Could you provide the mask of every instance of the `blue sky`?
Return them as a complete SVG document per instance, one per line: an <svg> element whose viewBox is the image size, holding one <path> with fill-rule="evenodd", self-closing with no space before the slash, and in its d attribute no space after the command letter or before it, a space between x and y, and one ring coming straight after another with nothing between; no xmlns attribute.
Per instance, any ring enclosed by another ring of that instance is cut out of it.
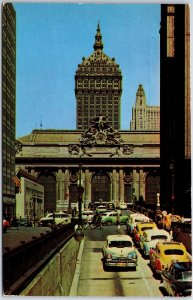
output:
<svg viewBox="0 0 193 300"><path fill-rule="evenodd" d="M160 97L160 37L159 33L160 25L160 4L89 4L49 3L21 3L13 3L16 12L17 20L17 27L16 31L17 39L16 107L16 138L30 133L34 129L39 129L42 122L42 129L76 129L76 100L74 92L75 82L74 77L78 64L82 62L82 57L88 57L94 52L93 46L98 22L99 20L104 46L103 52L110 57L114 57L119 65L123 76L123 90L121 99L121 130L130 129L131 112L135 101L138 85L142 84L144 88L148 105L159 105Z"/></svg>

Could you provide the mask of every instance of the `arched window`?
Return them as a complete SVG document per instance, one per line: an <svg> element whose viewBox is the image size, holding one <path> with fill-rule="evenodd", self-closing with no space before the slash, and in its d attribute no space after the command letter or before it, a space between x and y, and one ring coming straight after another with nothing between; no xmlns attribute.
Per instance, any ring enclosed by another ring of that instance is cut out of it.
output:
<svg viewBox="0 0 193 300"><path fill-rule="evenodd" d="M44 174L44 173L38 176L38 183L44 186L44 212L51 212L56 210L56 180L54 175L50 173L48 174Z"/></svg>
<svg viewBox="0 0 193 300"><path fill-rule="evenodd" d="M95 174L92 179L92 202L99 201L100 198L101 200L106 202L110 201L110 180L108 175L104 173L100 172L99 173L95 173Z"/></svg>

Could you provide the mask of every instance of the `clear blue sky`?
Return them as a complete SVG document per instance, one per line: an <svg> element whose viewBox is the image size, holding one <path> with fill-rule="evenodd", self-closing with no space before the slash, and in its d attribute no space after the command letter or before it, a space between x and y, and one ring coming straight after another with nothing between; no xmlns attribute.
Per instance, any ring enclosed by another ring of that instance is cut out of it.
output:
<svg viewBox="0 0 193 300"><path fill-rule="evenodd" d="M16 12L17 20L17 27L16 31L17 37L17 54L16 103L16 138L30 133L34 129L39 129L42 121L42 129L76 129L76 100L74 91L75 83L74 77L78 64L82 62L82 57L88 57L94 52L93 46L98 22L99 20L104 46L103 52L110 57L114 57L122 70L123 80L123 88L121 106L121 130L130 129L132 107L135 103L136 93L139 84L142 84L145 90L148 105L159 105L160 97L160 37L159 33L160 25L160 4L96 4L38 3L22 3L13 3Z"/></svg>

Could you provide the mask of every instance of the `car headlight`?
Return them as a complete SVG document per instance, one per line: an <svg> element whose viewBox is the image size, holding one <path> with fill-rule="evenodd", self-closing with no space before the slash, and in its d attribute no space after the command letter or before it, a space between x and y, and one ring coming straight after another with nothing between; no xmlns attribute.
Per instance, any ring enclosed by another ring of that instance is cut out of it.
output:
<svg viewBox="0 0 193 300"><path fill-rule="evenodd" d="M106 254L106 258L108 259L112 258L112 254Z"/></svg>
<svg viewBox="0 0 193 300"><path fill-rule="evenodd" d="M137 253L134 251L133 251L129 253L128 256L129 259L136 259L137 257Z"/></svg>

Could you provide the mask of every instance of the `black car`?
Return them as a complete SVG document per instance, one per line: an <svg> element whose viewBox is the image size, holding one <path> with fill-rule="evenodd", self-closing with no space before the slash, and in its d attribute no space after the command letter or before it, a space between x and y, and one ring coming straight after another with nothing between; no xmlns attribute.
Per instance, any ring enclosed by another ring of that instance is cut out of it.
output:
<svg viewBox="0 0 193 300"><path fill-rule="evenodd" d="M161 282L163 285L164 290L166 291L169 296L183 296L183 297L187 296L191 296L192 292L192 262L176 262L171 265L169 269L166 269L162 271L161 278Z"/></svg>

